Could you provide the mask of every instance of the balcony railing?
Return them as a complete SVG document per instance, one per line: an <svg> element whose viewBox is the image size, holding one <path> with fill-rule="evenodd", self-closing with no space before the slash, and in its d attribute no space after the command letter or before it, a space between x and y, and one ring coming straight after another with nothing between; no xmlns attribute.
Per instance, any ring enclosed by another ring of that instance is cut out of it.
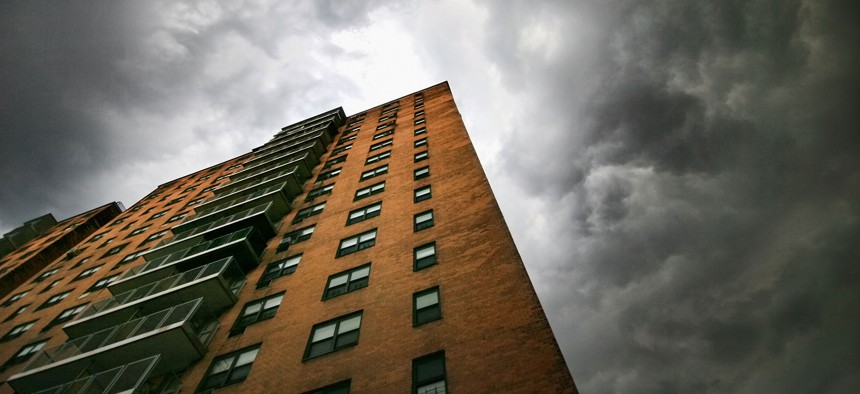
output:
<svg viewBox="0 0 860 394"><path fill-rule="evenodd" d="M256 187L264 185L268 185L285 180L295 180L296 184L301 185L304 181L305 177L297 176L300 174L298 166L295 166L270 172L238 181L228 183L214 190L215 196L218 197L239 192L243 188L247 188Z"/></svg>
<svg viewBox="0 0 860 394"><path fill-rule="evenodd" d="M195 227L209 223L227 215L229 215L253 205L258 205L269 202L274 204L278 210L285 213L289 211L289 203L295 195L291 196L287 196L288 187L288 183L282 183L244 195L238 195L232 199L228 199L219 204L209 206L205 209L200 211L194 215L186 217L183 221L171 230L175 233L181 233ZM298 185L294 185L293 189L300 189Z"/></svg>
<svg viewBox="0 0 860 394"><path fill-rule="evenodd" d="M203 305L203 298L198 298L134 320L69 341L59 346L41 351L28 362L21 372L11 377L9 381L16 380L27 386L41 381L47 388L77 378L77 374L84 368L107 369L114 366L128 363L147 355L163 355L167 370L177 370L202 357L209 342L219 325L217 317Z"/></svg>
<svg viewBox="0 0 860 394"><path fill-rule="evenodd" d="M180 382L175 379L169 380L159 379L166 375L149 378L161 360L160 354L150 357L119 366L103 371L91 371L87 369L78 374L83 377L35 392L34 394L95 394L128 393L151 392L149 391L139 391L145 387L155 387L158 392L175 392ZM30 389L13 385L17 392L34 392ZM175 386L173 391L169 390L171 382Z"/></svg>
<svg viewBox="0 0 860 394"><path fill-rule="evenodd" d="M300 175L306 177L310 174L303 170L311 170L318 162L318 154L313 154L316 152L300 151L301 150L283 153L277 152L266 160L262 161L255 165L246 167L246 171L238 172L231 177L231 182L235 182L262 174L275 168L282 168L288 165L299 164ZM312 147L314 145L309 145L308 148Z"/></svg>
<svg viewBox="0 0 860 394"><path fill-rule="evenodd" d="M280 206L271 201L224 217L181 233L161 242L142 255L147 261L197 245L205 241L212 240L243 228L252 227L266 240L275 234L274 223L289 211L289 207Z"/></svg>
<svg viewBox="0 0 860 394"><path fill-rule="evenodd" d="M295 170L286 175L272 180L267 179L267 181L252 184L246 188L234 190L229 193L222 193L211 197L195 207L198 214L204 210L208 210L210 206L219 205L226 202L273 186L279 184L286 184L286 190L287 196L291 199L302 192L301 186L304 178L301 180L295 176L296 172Z"/></svg>
<svg viewBox="0 0 860 394"><path fill-rule="evenodd" d="M216 313L234 304L238 293L245 281L244 273L232 257L227 257L209 264L162 279L118 294L113 297L92 303L63 328L70 337L75 337L126 321L135 315L148 314L175 304L179 300L203 298L208 309Z"/></svg>

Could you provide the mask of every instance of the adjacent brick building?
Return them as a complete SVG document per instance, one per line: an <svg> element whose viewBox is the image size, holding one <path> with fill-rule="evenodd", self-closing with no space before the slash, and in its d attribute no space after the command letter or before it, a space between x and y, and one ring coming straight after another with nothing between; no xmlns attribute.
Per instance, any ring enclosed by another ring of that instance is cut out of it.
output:
<svg viewBox="0 0 860 394"><path fill-rule="evenodd" d="M271 141L247 154L162 185L70 250L81 251L57 257L37 274L55 271L43 281L20 283L0 308L0 352L2 392L99 392L386 393L577 392L469 138L446 82L350 116L338 108L283 128Z"/></svg>

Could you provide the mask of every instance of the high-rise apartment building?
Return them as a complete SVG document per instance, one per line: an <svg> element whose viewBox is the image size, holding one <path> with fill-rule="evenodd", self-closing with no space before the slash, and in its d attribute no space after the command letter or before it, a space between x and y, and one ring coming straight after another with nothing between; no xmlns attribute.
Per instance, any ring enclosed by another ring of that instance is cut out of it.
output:
<svg viewBox="0 0 860 394"><path fill-rule="evenodd" d="M575 387L445 82L350 116L338 108L283 128L272 140L249 153L166 183L21 282L0 303L0 356L3 393L196 393L387 393L576 392ZM18 264L11 254L5 264Z"/></svg>

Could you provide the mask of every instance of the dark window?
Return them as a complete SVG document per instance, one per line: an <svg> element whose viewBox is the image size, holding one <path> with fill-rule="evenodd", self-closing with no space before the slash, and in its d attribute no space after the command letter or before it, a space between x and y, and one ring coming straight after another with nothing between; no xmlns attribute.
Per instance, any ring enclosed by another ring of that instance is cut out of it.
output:
<svg viewBox="0 0 860 394"><path fill-rule="evenodd" d="M363 119L358 119L349 123L349 124L346 126L351 127L358 125L362 123L364 119L362 118Z"/></svg>
<svg viewBox="0 0 860 394"><path fill-rule="evenodd" d="M30 358L44 347L48 340L47 339L28 344L24 346L17 352L10 359L6 361L5 365L13 365L22 363Z"/></svg>
<svg viewBox="0 0 860 394"><path fill-rule="evenodd" d="M382 105L382 109L384 110L389 108L389 107L398 105L399 104L399 100L396 100L389 102Z"/></svg>
<svg viewBox="0 0 860 394"><path fill-rule="evenodd" d="M212 176L210 175L206 175L204 176L203 176L199 178L198 177L198 181L202 181L210 178Z"/></svg>
<svg viewBox="0 0 860 394"><path fill-rule="evenodd" d="M149 242L154 240L160 238L169 232L171 230L162 230L147 237L141 244L142 245Z"/></svg>
<svg viewBox="0 0 860 394"><path fill-rule="evenodd" d="M433 210L429 210L424 212L414 215L414 231L418 231L434 226L434 219Z"/></svg>
<svg viewBox="0 0 860 394"><path fill-rule="evenodd" d="M386 109L382 111L380 115L382 116L383 115L389 114L397 111L399 107L394 107L392 108Z"/></svg>
<svg viewBox="0 0 860 394"><path fill-rule="evenodd" d="M372 164L381 160L389 158L391 155L391 150L384 152L371 156L366 159L365 165Z"/></svg>
<svg viewBox="0 0 860 394"><path fill-rule="evenodd" d="M13 295L3 302L2 306L8 306L19 300L29 293L29 291L25 291L25 292L18 293Z"/></svg>
<svg viewBox="0 0 860 394"><path fill-rule="evenodd" d="M318 182L335 177L340 174L342 168L338 168L336 169L325 172L322 173L318 176L316 181Z"/></svg>
<svg viewBox="0 0 860 394"><path fill-rule="evenodd" d="M426 113L422 110L421 110L414 113L414 117L417 118L424 115Z"/></svg>
<svg viewBox="0 0 860 394"><path fill-rule="evenodd" d="M349 225L363 221L373 217L379 216L381 212L381 201L373 204L354 210L349 213L346 225Z"/></svg>
<svg viewBox="0 0 860 394"><path fill-rule="evenodd" d="M199 204L205 200L207 198L203 197L200 197L189 202L186 206L186 208L189 207Z"/></svg>
<svg viewBox="0 0 860 394"><path fill-rule="evenodd" d="M357 136L355 135L352 136L343 138L337 142L336 146L339 146L344 144L350 141L355 140Z"/></svg>
<svg viewBox="0 0 860 394"><path fill-rule="evenodd" d="M427 244L418 247L414 249L414 271L420 270L436 264L437 262L436 251L436 247L435 242Z"/></svg>
<svg viewBox="0 0 860 394"><path fill-rule="evenodd" d="M377 126L376 129L378 131L390 126L394 126L395 125L395 121L389 121L389 122Z"/></svg>
<svg viewBox="0 0 860 394"><path fill-rule="evenodd" d="M35 325L36 320L18 325L14 327L1 338L0 337L0 342L3 342L11 340L20 336Z"/></svg>
<svg viewBox="0 0 860 394"><path fill-rule="evenodd" d="M192 186L187 188L182 192L185 193L198 189L197 188L197 186Z"/></svg>
<svg viewBox="0 0 860 394"><path fill-rule="evenodd" d="M206 373L205 377L201 382L198 388L198 392L223 387L232 384L240 382L245 380L249 373L252 365L260 349L260 344L222 356L217 357L212 363Z"/></svg>
<svg viewBox="0 0 860 394"><path fill-rule="evenodd" d="M351 381L350 380L346 380L337 383L316 389L303 393L304 394L349 394Z"/></svg>
<svg viewBox="0 0 860 394"><path fill-rule="evenodd" d="M420 109L424 107L424 104L422 103L416 105L415 104L414 109Z"/></svg>
<svg viewBox="0 0 860 394"><path fill-rule="evenodd" d="M42 332L46 331L55 325L64 323L71 320L78 314L86 308L86 304L83 304L67 309L63 311L49 323L46 327L42 329Z"/></svg>
<svg viewBox="0 0 860 394"><path fill-rule="evenodd" d="M412 367L413 373L413 394L443 394L447 393L446 377L445 356L444 351L441 351L414 359Z"/></svg>
<svg viewBox="0 0 860 394"><path fill-rule="evenodd" d="M416 180L424 178L429 176L430 175L430 171L429 166L425 166L414 171L414 179Z"/></svg>
<svg viewBox="0 0 860 394"><path fill-rule="evenodd" d="M264 273L258 283L256 288L262 288L268 286L271 282L273 280L279 277L294 273L296 271L297 267L300 262L302 255L291 256L268 264Z"/></svg>
<svg viewBox="0 0 860 394"><path fill-rule="evenodd" d="M116 237L111 237L104 241L101 245L97 247L97 249L102 248L112 243L115 238Z"/></svg>
<svg viewBox="0 0 860 394"><path fill-rule="evenodd" d="M385 181L357 190L355 194L354 200L362 199L371 195L380 193L384 191L385 187Z"/></svg>
<svg viewBox="0 0 860 394"><path fill-rule="evenodd" d="M29 304L20 307L14 312L3 321L5 322L13 319L25 311L31 305Z"/></svg>
<svg viewBox="0 0 860 394"><path fill-rule="evenodd" d="M332 155L336 155L351 149L353 145L351 144L338 148L334 149L331 154Z"/></svg>
<svg viewBox="0 0 860 394"><path fill-rule="evenodd" d="M102 257L105 257L117 254L121 251L127 246L129 245L127 242L126 244L120 245L112 248L107 251Z"/></svg>
<svg viewBox="0 0 860 394"><path fill-rule="evenodd" d="M286 234L282 239L277 249L278 253L279 252L286 250L290 245L310 239L315 229L315 225L306 227Z"/></svg>
<svg viewBox="0 0 860 394"><path fill-rule="evenodd" d="M431 187L432 186L428 185L414 190L414 202L418 202L432 198L432 192Z"/></svg>
<svg viewBox="0 0 860 394"><path fill-rule="evenodd" d="M441 319L441 308L440 304L439 287L429 289L419 292L413 294L413 325L416 326L429 322Z"/></svg>
<svg viewBox="0 0 860 394"><path fill-rule="evenodd" d="M85 293L91 293L105 288L113 282L119 278L120 274L113 275L99 280L88 289Z"/></svg>
<svg viewBox="0 0 860 394"><path fill-rule="evenodd" d="M103 237L108 233L106 232L98 234L95 235L87 241L88 243L91 242L95 241Z"/></svg>
<svg viewBox="0 0 860 394"><path fill-rule="evenodd" d="M136 212L137 211L138 211L144 207L141 205L137 205L139 206L135 206L130 209L130 211Z"/></svg>
<svg viewBox="0 0 860 394"><path fill-rule="evenodd" d="M360 181L363 181L378 176L383 175L388 173L388 166L387 164L375 168L370 170L365 171L361 174Z"/></svg>
<svg viewBox="0 0 860 394"><path fill-rule="evenodd" d="M344 155L328 160L323 167L323 169L327 169L336 164L340 163L345 162L348 156L349 155Z"/></svg>
<svg viewBox="0 0 860 394"><path fill-rule="evenodd" d="M171 200L167 203L164 205L167 206L183 201L185 198L184 196L182 197L176 198Z"/></svg>
<svg viewBox="0 0 860 394"><path fill-rule="evenodd" d="M339 257L353 253L374 246L376 241L377 230L373 229L364 233L341 240L337 254L337 257Z"/></svg>
<svg viewBox="0 0 860 394"><path fill-rule="evenodd" d="M243 333L246 327L257 322L274 317L284 297L284 292L264 298L252 301L245 304L241 313L230 332L230 336L234 336Z"/></svg>
<svg viewBox="0 0 860 394"><path fill-rule="evenodd" d="M59 271L59 268L55 268L53 269L45 272L38 276L33 282L41 282L53 275Z"/></svg>
<svg viewBox="0 0 860 394"><path fill-rule="evenodd" d="M333 191L334 184L330 184L316 189L311 190L305 200L307 201L311 201L317 197L322 195L329 194Z"/></svg>
<svg viewBox="0 0 860 394"><path fill-rule="evenodd" d="M140 234L146 231L150 226L148 225L141 227L134 230L128 235L131 236L132 236Z"/></svg>
<svg viewBox="0 0 860 394"><path fill-rule="evenodd" d="M44 293L50 290L59 284L59 283L62 279L63 278L55 280L52 282L42 290L38 293L40 294Z"/></svg>
<svg viewBox="0 0 860 394"><path fill-rule="evenodd" d="M414 125L419 125L425 123L425 118L421 118L414 121Z"/></svg>
<svg viewBox="0 0 860 394"><path fill-rule="evenodd" d="M371 145L369 151L372 151L380 149L387 146L391 146L393 143L393 139L389 139L384 141Z"/></svg>
<svg viewBox="0 0 860 394"><path fill-rule="evenodd" d="M378 123L381 123L396 118L396 114L397 113L386 116L384 116L378 119ZM392 108L392 110L396 110L396 108Z"/></svg>
<svg viewBox="0 0 860 394"><path fill-rule="evenodd" d="M72 291L67 291L52 296L35 310L40 310L55 305L59 303L69 295Z"/></svg>
<svg viewBox="0 0 860 394"><path fill-rule="evenodd" d="M89 268L83 271L70 281L72 282L86 278L91 276L97 272L102 266L103 265L100 265L95 267Z"/></svg>
<svg viewBox="0 0 860 394"><path fill-rule="evenodd" d="M429 153L426 151L418 153L417 152L414 156L414 162L417 162L428 159L429 157Z"/></svg>
<svg viewBox="0 0 860 394"><path fill-rule="evenodd" d="M323 210L326 204L325 202L308 207L304 208L298 211L295 217L292 222L294 224L302 221L303 219L320 214Z"/></svg>
<svg viewBox="0 0 860 394"><path fill-rule="evenodd" d="M123 218L116 220L112 223L111 222L110 226L113 226L124 222L128 218Z"/></svg>
<svg viewBox="0 0 860 394"><path fill-rule="evenodd" d="M360 126L358 127L352 128L345 131L344 134L345 135L358 132L360 130Z"/></svg>
<svg viewBox="0 0 860 394"><path fill-rule="evenodd" d="M356 345L359 339L359 335L362 311L354 313L337 318L314 326L311 332L304 358L309 359L330 353L347 347Z"/></svg>
<svg viewBox="0 0 860 394"><path fill-rule="evenodd" d="M415 141L414 143L414 147L416 148L427 145L427 139L426 137Z"/></svg>
<svg viewBox="0 0 860 394"><path fill-rule="evenodd" d="M169 211L167 210L165 210L152 215L148 220L152 220L166 215Z"/></svg>
<svg viewBox="0 0 860 394"><path fill-rule="evenodd" d="M113 267L111 268L112 270L118 268L135 260L136 259L150 249L143 249L145 250L140 250L130 254L126 256L117 264Z"/></svg>
<svg viewBox="0 0 860 394"><path fill-rule="evenodd" d="M414 135L420 135L426 133L426 127L421 127L414 130Z"/></svg>
<svg viewBox="0 0 860 394"><path fill-rule="evenodd" d="M210 192L218 187L218 185L214 185L209 187L208 187L202 190L202 193Z"/></svg>
<svg viewBox="0 0 860 394"><path fill-rule="evenodd" d="M393 130L388 130L374 135L372 139L375 140L383 138L394 134L394 130L392 129Z"/></svg>
<svg viewBox="0 0 860 394"><path fill-rule="evenodd" d="M367 264L339 273L333 275L328 278L327 284L323 296L323 300L329 299L346 293L366 287L369 282L370 264Z"/></svg>

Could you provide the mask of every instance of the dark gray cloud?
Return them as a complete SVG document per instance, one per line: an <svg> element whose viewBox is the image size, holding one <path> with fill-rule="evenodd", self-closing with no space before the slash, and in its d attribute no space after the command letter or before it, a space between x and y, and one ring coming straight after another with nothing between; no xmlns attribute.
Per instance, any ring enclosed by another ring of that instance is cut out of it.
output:
<svg viewBox="0 0 860 394"><path fill-rule="evenodd" d="M72 214L111 200L134 201L160 182L247 151L266 140L278 126L344 102L348 112L448 79L577 384L583 392L783 392L860 392L860 314L860 251L855 245L860 229L860 90L859 3L839 0L805 1L484 1L442 1L387 4L364 2L116 2L51 5L17 2L0 5L0 76L3 142L0 146L0 229L48 211Z"/></svg>

